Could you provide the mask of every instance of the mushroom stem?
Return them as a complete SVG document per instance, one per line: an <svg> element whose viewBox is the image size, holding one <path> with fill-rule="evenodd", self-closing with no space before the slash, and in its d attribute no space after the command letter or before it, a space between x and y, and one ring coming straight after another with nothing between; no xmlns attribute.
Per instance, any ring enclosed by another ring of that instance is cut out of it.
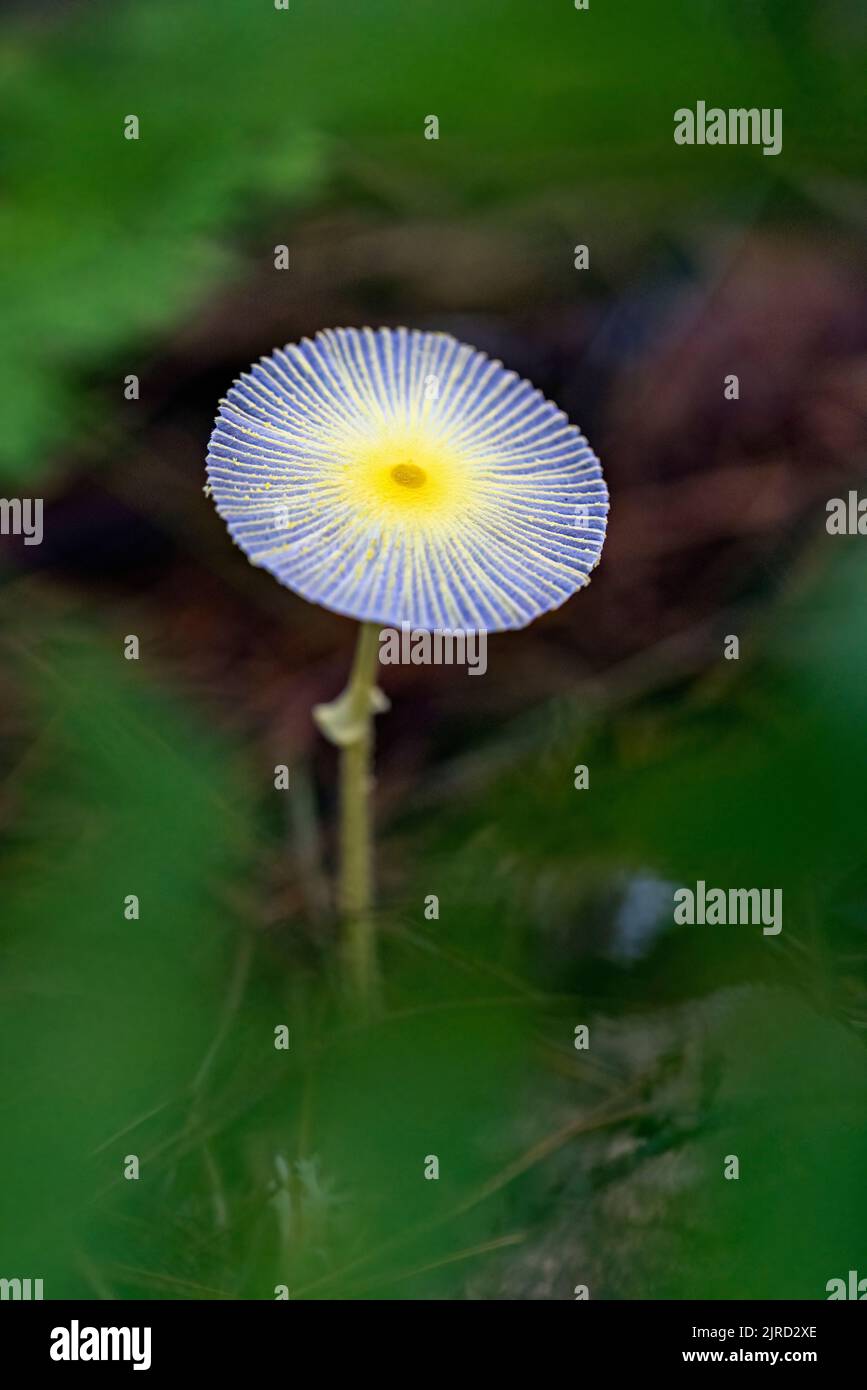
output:
<svg viewBox="0 0 867 1390"><path fill-rule="evenodd" d="M313 714L320 731L340 749L340 858L338 900L343 935L341 945L345 977L350 995L368 1012L376 999L378 978L375 922L372 905L372 858L370 793L373 781L373 715L388 709L388 702L375 683L379 634L378 624L361 624L350 679L344 692L333 702L315 707Z"/></svg>

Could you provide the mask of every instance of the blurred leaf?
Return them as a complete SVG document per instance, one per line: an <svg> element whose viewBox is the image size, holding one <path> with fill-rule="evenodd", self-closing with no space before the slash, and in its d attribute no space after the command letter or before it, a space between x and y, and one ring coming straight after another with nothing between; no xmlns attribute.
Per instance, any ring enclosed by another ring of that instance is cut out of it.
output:
<svg viewBox="0 0 867 1390"><path fill-rule="evenodd" d="M213 1034L225 976L228 928L221 896L226 873L249 852L241 809L246 800L218 744L194 728L164 699L150 694L119 655L111 658L85 637L44 631L25 662L33 705L43 711L26 758L29 774L16 791L15 843L6 849L0 1046L7 1060L0 1145L2 1266L46 1278L46 1297L60 1297L74 1289L76 1251L86 1236L97 1194L114 1185L152 1190L159 1176L143 1161L141 1183L121 1184L122 1161L127 1152L143 1156L141 1131L112 1139L140 1117L169 1108L155 1127L178 1123L177 1098L187 1090ZM132 893L140 899L140 920L125 920L124 901Z"/></svg>
<svg viewBox="0 0 867 1390"><path fill-rule="evenodd" d="M626 222L640 238L712 203L748 207L779 178L803 178L821 162L826 174L863 174L863 33L855 23L772 0L735 7L681 0L660 9L635 1L579 13L565 0L503 0L493 17L488 6L396 1L295 0L287 12L228 0L151 0L151 4L91 5L47 25L7 24L2 112L15 137L5 148L0 240L6 334L0 367L7 390L0 470L9 481L46 472L49 452L89 425L77 392L89 373L124 354L117 381L140 362L143 345L190 315L238 267L233 245L243 238L260 266L272 255L260 213L270 203L283 240L292 240L291 209L312 192L329 168L380 169L389 200L418 207L522 203L534 192L559 202L566 226L578 219L586 242L601 241ZM682 149L672 142L672 112L697 96L784 108L784 155L766 160L756 148ZM440 141L422 139L424 117L440 116ZM139 115L141 139L123 139L125 115Z"/></svg>

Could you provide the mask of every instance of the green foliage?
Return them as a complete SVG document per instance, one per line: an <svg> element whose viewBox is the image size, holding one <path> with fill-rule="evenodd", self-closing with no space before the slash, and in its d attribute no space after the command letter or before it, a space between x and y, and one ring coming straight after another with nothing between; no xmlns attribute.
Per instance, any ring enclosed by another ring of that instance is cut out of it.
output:
<svg viewBox="0 0 867 1390"><path fill-rule="evenodd" d="M454 780L450 799L418 823L426 864L415 893L445 882L456 900L430 940L476 958L479 978L520 976L535 1024L567 1054L574 1021L590 1022L597 1041L559 1089L538 1072L533 1094L549 1098L551 1115L598 1102L598 1068L627 1108L638 1099L640 1107L608 1150L578 1139L515 1196L544 1212L523 1253L482 1286L488 1296L567 1297L568 1269L586 1266L610 1297L823 1297L827 1279L856 1266L867 1224L862 1188L867 1062L861 1037L867 1000L863 838L865 581L856 542L830 551L828 574L791 598L771 620L743 624L739 666L723 664L687 696L649 696L600 715L564 701L488 744L489 779L469 797ZM700 879L712 886L775 886L783 890L783 933L764 939L759 926L672 927L672 887ZM621 954L619 906L626 884L655 877L669 888L633 958ZM533 1284L534 1255L564 1269L558 1291ZM590 791L575 791L571 770L578 761L590 766ZM725 1182L722 1163L729 1153L740 1156L741 1178ZM563 1214L572 1203L581 1213L570 1230ZM690 1078L690 1055L698 1051L700 1079Z"/></svg>
<svg viewBox="0 0 867 1390"><path fill-rule="evenodd" d="M144 347L195 311L216 287L238 273L240 245L262 266L271 252L261 213L291 241L292 210L337 168L399 210L514 205L517 215L535 197L569 228L578 219L588 242L628 222L630 242L712 203L752 207L778 177L798 183L822 161L825 174L860 174L863 36L855 24L784 4L647 6L640 0L578 14L566 0L467 4L295 0L287 12L231 0L154 0L148 3L80 7L46 27L9 26L4 61L3 124L15 134L6 147L0 253L5 329L0 363L6 400L0 467L8 480L45 473L59 445L84 441L94 424L81 398L81 385L98 370L133 371ZM690 151L672 144L672 112L702 94L736 103L784 106L784 156L765 160L755 148ZM441 117L441 140L423 141L422 123L429 111ZM123 118L132 112L141 118L140 141L123 139Z"/></svg>
<svg viewBox="0 0 867 1390"><path fill-rule="evenodd" d="M686 1268L669 1269L657 1297L751 1298L825 1298L827 1281L857 1266L867 1224L867 1210L861 1177L867 1157L867 1135L863 1122L867 1099L867 1070L862 1042L851 1032L779 992L743 1001L727 1020L715 1047L721 1060L721 1080L708 1117L708 1132L697 1146L701 1180L685 1208L693 1228L692 1259ZM722 1178L724 1157L729 1154L739 1157L740 1175L736 1181Z"/></svg>
<svg viewBox="0 0 867 1390"><path fill-rule="evenodd" d="M575 700L536 714L528 733L511 732L515 752L503 774L493 779L485 799L484 823L490 826L492 855L567 864L579 854L583 873L645 870L685 883L700 877L723 885L772 883L787 890L792 902L814 906L840 890L840 882L860 863L863 838L863 761L867 754L867 735L859 709L859 691L863 689L865 634L859 603L865 591L855 544L842 543L825 583L742 635L740 663L721 663L706 683L691 694L673 720L671 705L658 697L640 701L612 717L594 718ZM466 840L479 809L460 805L437 818L447 854ZM579 762L591 768L591 794L574 790L572 768Z"/></svg>
<svg viewBox="0 0 867 1390"><path fill-rule="evenodd" d="M14 1064L7 1067L3 1135L0 1141L2 1260L4 1268L39 1267L56 1297L75 1286L94 1209L120 1178L122 1156L140 1152L140 1133L117 1138L139 1115L157 1115L150 1143L160 1136L160 1114L187 1088L210 1041L218 1014L230 926L222 901L226 874L246 856L250 821L243 813L245 798L220 749L160 698L140 691L117 655L112 659L84 634L66 636L46 624L38 644L23 631L17 648L35 721L22 748L13 842L5 851L1 1052ZM130 893L140 897L140 920L125 920L124 901Z"/></svg>
<svg viewBox="0 0 867 1390"><path fill-rule="evenodd" d="M14 622L32 728L21 749L14 842L6 852L2 1048L14 1060L2 1141L4 1266L38 1270L54 1296L267 1297L283 1282L294 1297L522 1297L567 1297L582 1268L597 1291L625 1297L822 1297L826 1280L856 1265L867 1221L861 1190L866 1061L855 1026L864 1012L863 873L855 854L864 816L855 799L862 750L863 576L843 561L825 584L792 602L770 636L742 634L752 673L719 668L724 685L595 717L591 727L563 713L507 737L516 765L497 774L502 749L489 745L490 784L438 811L436 840L426 820L385 839L382 862L401 865L402 903L385 902L385 1009L378 1023L356 1024L331 987L327 938L319 960L305 960L297 918L254 943L260 859L264 826L238 768L244 751L196 731L187 715L83 632L38 642ZM673 878L784 887L784 933L771 941L750 927L672 929L669 911L631 961L616 956L617 895L632 868ZM592 768L589 793L570 786L578 756ZM591 1052L571 1048L576 1020L591 1025ZM434 888L442 900L440 921L425 920L420 905ZM123 919L127 893L141 896L141 920ZM121 1177L127 1153L142 1160L137 1183ZM289 1026L290 1050L274 1051L274 1027ZM737 1183L721 1176L730 1153L742 1164ZM428 1155L440 1159L439 1181L424 1179ZM788 786L791 814L769 790Z"/></svg>

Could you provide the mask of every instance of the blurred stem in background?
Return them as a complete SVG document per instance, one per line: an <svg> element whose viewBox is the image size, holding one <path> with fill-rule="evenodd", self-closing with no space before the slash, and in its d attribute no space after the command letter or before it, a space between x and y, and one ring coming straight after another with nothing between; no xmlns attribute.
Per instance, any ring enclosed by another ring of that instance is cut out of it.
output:
<svg viewBox="0 0 867 1390"><path fill-rule="evenodd" d="M340 860L338 900L343 932L342 957L348 991L364 1013L371 1013L375 1004L378 981L375 920L373 914L370 794L373 777L373 715L388 709L388 701L376 685L375 676L378 656L379 626L365 622L360 626L352 670L346 690L333 702L313 709L318 728L340 750Z"/></svg>

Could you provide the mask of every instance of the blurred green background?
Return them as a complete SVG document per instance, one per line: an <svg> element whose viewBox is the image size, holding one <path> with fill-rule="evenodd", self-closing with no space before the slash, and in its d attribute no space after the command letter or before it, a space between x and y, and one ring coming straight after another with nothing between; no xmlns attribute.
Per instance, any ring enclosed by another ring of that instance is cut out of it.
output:
<svg viewBox="0 0 867 1390"><path fill-rule="evenodd" d="M827 1280L867 1269L865 707L867 585L862 540L826 536L825 501L866 483L865 9L853 0L676 0L574 8L570 0L329 0L90 3L7 6L0 59L4 143L0 213L3 495L46 499L44 544L1 540L2 935L0 939L0 1277L44 1278L46 1298L271 1298L285 1284L292 1298L567 1299L584 1283L594 1298L824 1298ZM315 736L309 708L343 686L354 626L308 605L247 564L202 494L205 448L219 396L260 353L326 326L367 323L447 329L525 373L580 424L601 456L613 497L609 539L590 590L523 632L492 638L484 682L450 669L389 668L390 715L378 721L378 871L384 983L383 1016L365 1027L347 1013L334 977L334 752ZM675 147L672 114L697 102L783 108L783 150ZM783 889L784 929L672 926L672 888L696 882ZM274 764L291 766L291 791L274 791ZM726 635L740 636L740 661L722 660ZM590 767L590 791L573 789L575 764ZM574 270L575 245L590 247L590 271ZM723 378L735 372L741 399L724 401ZM123 660L129 633L140 636L141 660ZM127 374L141 377L140 400L123 398ZM141 139L122 138L126 115L139 116ZM426 115L439 116L440 140L422 138ZM274 245L286 243L290 270L274 270ZM589 1051L572 1046L577 1025L590 1026ZM129 893L142 901L139 921L123 918Z"/></svg>

